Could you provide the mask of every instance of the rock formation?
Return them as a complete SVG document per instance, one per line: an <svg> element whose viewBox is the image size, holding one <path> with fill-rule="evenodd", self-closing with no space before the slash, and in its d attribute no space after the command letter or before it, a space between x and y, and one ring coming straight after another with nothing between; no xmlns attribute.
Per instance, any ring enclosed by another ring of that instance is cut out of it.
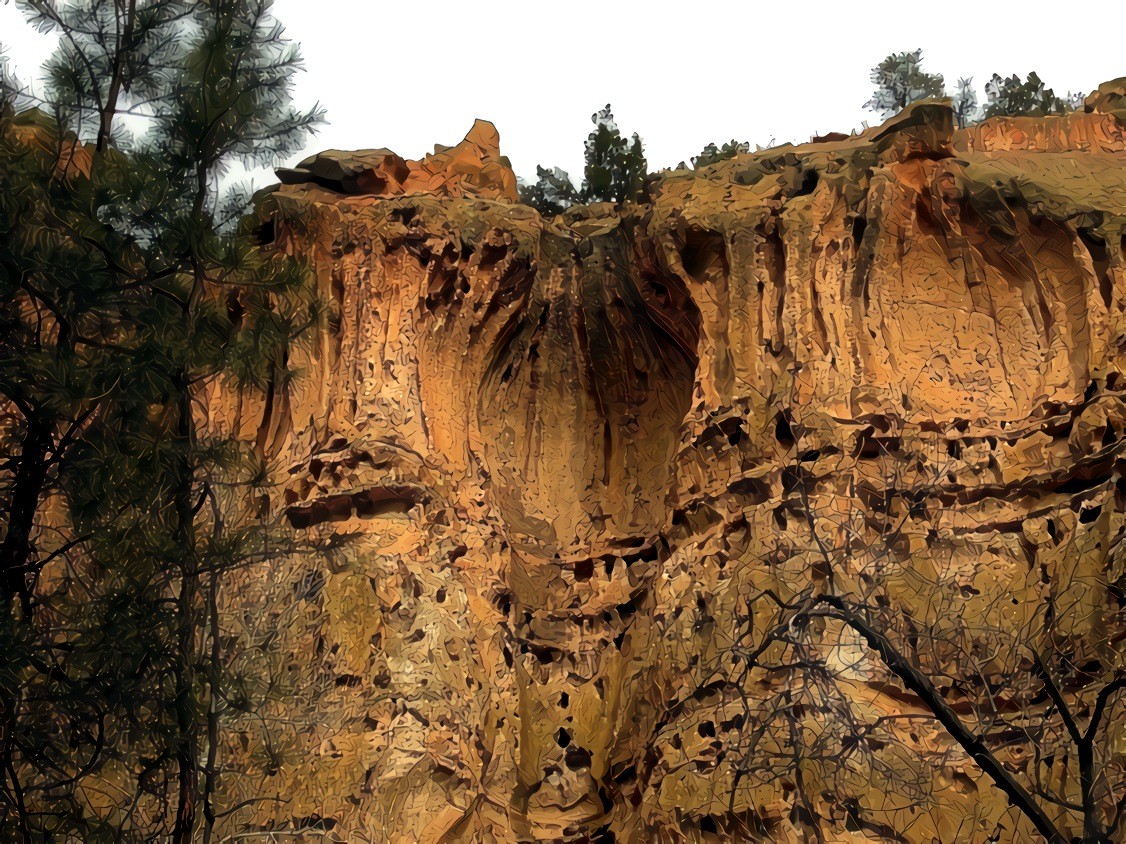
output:
<svg viewBox="0 0 1126 844"><path fill-rule="evenodd" d="M301 374L287 394L249 412L244 423L282 465L280 504L297 537L318 537L329 550L274 560L249 582L229 609L249 640L269 634L261 656L280 692L271 712L231 724L228 744L247 775L228 782L231 829L392 842L803 840L816 825L824 841L1029 841L1033 833L984 775L856 638L830 624L810 634L818 659L833 662L844 699L779 720L768 714L799 685L793 670L742 669L743 632L771 624L755 595L793 596L818 579L864 584L878 573L882 591L920 625L981 626L973 657L1004 675L1027 670L1026 654L1000 645L1010 637L1034 643L1047 604L1080 659L1096 631L1121 622L1107 585L1123 576L1122 371L1126 326L1126 134L1113 85L1089 99L1087 112L1051 118L999 118L956 132L946 103L920 103L878 128L660 176L648 206L574 208L551 220L515 202L514 181L490 124L478 123L463 143L412 163L386 150L319 154L289 172L262 204L264 230L280 249L309 261L331 310L307 344L293 353ZM832 724L846 702L849 714L890 731L860 754L843 753ZM1048 778L1074 776L1059 758L1036 762ZM1126 750L1122 724L1107 739L1116 765Z"/></svg>
<svg viewBox="0 0 1126 844"><path fill-rule="evenodd" d="M516 178L507 159L499 154L499 134L491 123L478 119L462 142L453 147L438 146L435 151L420 161L406 161L389 150L383 149L346 152L331 150L314 155L303 161L295 168L278 170L279 179L286 184L314 183L348 195L387 196L424 193L449 198L475 198L517 201Z"/></svg>

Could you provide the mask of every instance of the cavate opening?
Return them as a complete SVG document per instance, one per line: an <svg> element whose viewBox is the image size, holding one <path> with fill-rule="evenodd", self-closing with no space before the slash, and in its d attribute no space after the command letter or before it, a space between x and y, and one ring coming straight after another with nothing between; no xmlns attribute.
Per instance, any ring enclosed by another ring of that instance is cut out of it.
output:
<svg viewBox="0 0 1126 844"><path fill-rule="evenodd" d="M298 505L292 505L285 510L289 523L296 528L309 528L325 522L342 522L354 517L366 519L405 514L425 500L421 490L407 486L370 487L354 493L333 495Z"/></svg>

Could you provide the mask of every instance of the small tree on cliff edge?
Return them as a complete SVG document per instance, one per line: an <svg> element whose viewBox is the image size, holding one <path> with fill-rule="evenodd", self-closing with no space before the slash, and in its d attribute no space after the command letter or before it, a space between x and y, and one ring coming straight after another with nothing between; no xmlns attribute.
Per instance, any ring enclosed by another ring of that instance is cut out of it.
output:
<svg viewBox="0 0 1126 844"><path fill-rule="evenodd" d="M519 191L522 201L537 210L543 217L555 216L578 202L580 198L567 172L558 167L550 169L537 165L537 182L530 184L520 184Z"/></svg>
<svg viewBox="0 0 1126 844"><path fill-rule="evenodd" d="M1068 101L1056 95L1052 89L1047 87L1035 72L1031 72L1023 81L1017 74L1006 78L995 73L985 87L987 100L984 111L986 117L1005 115L1065 113L1073 109Z"/></svg>
<svg viewBox="0 0 1126 844"><path fill-rule="evenodd" d="M585 147L585 176L581 197L586 202L617 202L636 201L644 195L647 164L640 137L635 133L630 140L622 136L614 120L610 104L591 116L595 127L588 137Z"/></svg>
<svg viewBox="0 0 1126 844"><path fill-rule="evenodd" d="M889 55L872 70L871 79L876 86L871 99L864 105L887 118L899 112L914 101L944 96L944 81L942 75L928 73L921 68L922 50L918 50Z"/></svg>
<svg viewBox="0 0 1126 844"><path fill-rule="evenodd" d="M968 78L960 78L957 85L957 89L952 98L954 115L958 128L963 129L975 122L979 119L981 111L979 107L977 92L973 88L972 77Z"/></svg>
<svg viewBox="0 0 1126 844"><path fill-rule="evenodd" d="M699 154L691 159L692 164L695 169L699 169L723 161L731 159L750 152L750 144L733 139L718 146L713 142L706 145Z"/></svg>

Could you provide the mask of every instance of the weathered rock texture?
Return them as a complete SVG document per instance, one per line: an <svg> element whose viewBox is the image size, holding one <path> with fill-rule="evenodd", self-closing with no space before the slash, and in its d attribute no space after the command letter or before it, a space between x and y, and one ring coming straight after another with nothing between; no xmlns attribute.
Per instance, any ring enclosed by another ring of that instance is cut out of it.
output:
<svg viewBox="0 0 1126 844"><path fill-rule="evenodd" d="M515 176L506 157L499 155L499 135L494 126L486 121L478 120L462 142L453 147L438 146L435 151L420 161L406 161L388 149L347 152L331 150L309 157L295 168L279 170L279 178L286 184L314 183L350 195L387 196L422 193L451 198L479 198L514 201L518 199Z"/></svg>
<svg viewBox="0 0 1126 844"><path fill-rule="evenodd" d="M810 522L848 580L878 569L886 592L923 624L978 618L984 629L1035 639L1036 620L1050 602L1078 643L1114 620L1116 604L1101 583L1121 577L1123 352L1126 335L1126 132L1104 93L1086 112L1063 117L998 119L955 133L947 105L927 102L860 136L774 149L659 179L651 206L576 208L551 221L518 204L492 128L480 122L463 144L415 164L384 151L318 155L290 173L265 206L278 248L310 260L331 311L307 347L294 352L302 377L245 423L285 466L283 505L298 535L335 537L334 551L275 560L231 608L251 639L269 634L260 661L281 692L272 711L231 725L231 757L247 759L248 777L229 779L227 805L256 801L226 817L232 829L287 831L351 841L680 840L800 840L807 834L791 766L742 771L752 721L766 724L755 745L771 759L791 753L793 726L758 717L796 682L787 672L739 672L738 648L753 596L767 589L790 596L827 573ZM895 741L861 756L809 757L800 776L825 840L1026 841L1033 835L969 758L930 721L905 719ZM868 720L923 711L855 640L828 626L821 634L856 714ZM1015 652L983 641L980 658L1015 673ZM1118 724L1109 738L1120 760L1126 740ZM1048 777L1068 777L1065 761L1045 765ZM833 714L809 713L811 735Z"/></svg>

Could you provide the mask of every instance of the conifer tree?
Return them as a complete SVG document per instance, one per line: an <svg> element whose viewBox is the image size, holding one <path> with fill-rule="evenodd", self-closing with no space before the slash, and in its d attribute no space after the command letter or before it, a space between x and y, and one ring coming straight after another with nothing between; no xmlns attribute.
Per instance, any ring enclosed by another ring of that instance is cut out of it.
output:
<svg viewBox="0 0 1126 844"><path fill-rule="evenodd" d="M549 169L537 165L537 181L529 185L521 185L519 191L523 202L539 211L545 217L554 216L562 212L579 201L579 195L572 182L568 173L557 167Z"/></svg>
<svg viewBox="0 0 1126 844"><path fill-rule="evenodd" d="M37 28L59 35L60 46L44 68L47 79L47 99L62 121L73 126L83 138L94 137L97 151L103 152L109 147L119 114L124 110L135 114L150 115L175 95L175 87L169 84L178 66L184 24L194 5L186 0L71 0L62 4L51 0L16 0Z"/></svg>
<svg viewBox="0 0 1126 844"><path fill-rule="evenodd" d="M0 609L4 719L0 740L5 772L0 812L25 841L32 838L34 816L39 835L65 821L77 835L89 834L71 786L104 763L110 736L134 716L125 710L144 699L153 677L140 663L160 664L159 649L146 630L159 629L159 611L142 621L134 615L145 603L114 601L120 585L137 580L137 557L96 555L98 542L73 493L89 467L83 456L100 429L112 428L116 406L128 390L132 404L143 400L149 363L138 353L128 315L150 270L133 234L104 220L150 213L159 202L143 163L109 155L95 165L74 138L38 112L15 116L9 105L0 111L0 314L0 411L5 421L2 519ZM53 793L51 809L30 810L25 793ZM121 612L111 612L101 625L97 615L108 605L131 610L136 627ZM68 525L48 518L47 511L68 503ZM125 463L118 466L117 480L136 481ZM106 524L119 523L123 514L105 511ZM42 573L53 569L47 586L39 584ZM137 513L147 512L151 501L139 502Z"/></svg>
<svg viewBox="0 0 1126 844"><path fill-rule="evenodd" d="M943 77L939 74L931 74L922 69L922 49L889 55L872 70L871 79L876 86L871 99L864 105L887 118L903 110L907 105L918 100L944 96Z"/></svg>
<svg viewBox="0 0 1126 844"><path fill-rule="evenodd" d="M212 202L218 176L232 160L270 161L295 150L319 118L317 111L297 112L290 103L291 80L300 63L296 48L284 41L280 25L270 16L271 0L214 0L200 4L199 31L185 59L180 98L161 116L156 139L184 182L184 212L169 227L172 254L182 255L187 266L176 298L176 325L183 331L164 333L173 422L171 435L178 451L169 467L169 488L174 500L174 536L179 555L179 615L176 710L179 733L177 814L173 842L189 842L196 824L196 805L199 798L197 714L192 707L196 684L193 674L198 645L200 572L204 568L196 522L197 500L202 493L196 456L199 444L191 400L201 384L229 369L251 380L269 377L259 367L273 363L244 356L258 350L229 343L225 291L238 289L245 274L256 275L253 289L282 291L296 280L289 273L272 274L272 266L255 267L242 242L232 242L219 232ZM278 325L264 329L284 342L291 334L289 325ZM277 314L265 308L259 318L270 322ZM211 590L218 589L218 571L209 577ZM209 694L219 695L214 675Z"/></svg>
<svg viewBox="0 0 1126 844"><path fill-rule="evenodd" d="M1067 100L1057 96L1051 88L1047 88L1036 73L1032 72L1022 81L1018 74L1006 78L995 73L985 87L987 100L984 109L985 118L1004 115L1065 113L1072 109Z"/></svg>
<svg viewBox="0 0 1126 844"><path fill-rule="evenodd" d="M0 344L0 402L13 410L3 474L5 501L27 501L26 507L7 507L1 526L5 653L12 654L0 676L5 701L0 831L27 840L47 834L48 824L88 841L108 821L87 812L76 785L104 761L107 746L139 772L134 806L151 803L149 815L131 810L104 834L111 840L194 840L202 801L204 841L212 835L223 672L216 607L223 576L261 546L252 530L229 530L220 489L243 487L262 475L261 456L229 437L200 430L193 406L198 394L219 379L249 389L284 387L286 347L316 314L301 267L259 248L246 227L230 227L219 201L219 176L235 159L267 163L298 147L320 112L297 112L290 104L291 79L300 62L264 0L209 0L187 5L119 1L23 4L61 33L60 48L51 61L46 103L63 123L40 118L32 153L11 109L4 111L0 213L0 316L8 330ZM42 513L49 493L65 499L70 520L68 541L53 550L40 541ZM115 118L143 100L153 125L129 154L119 152ZM67 559L66 587L42 597L33 575L63 554ZM59 740L91 750L78 770L46 763ZM26 786L68 796L53 811L29 807ZM41 730L21 700L32 694L44 700ZM95 143L86 150L66 123ZM28 624L37 603L49 609ZM171 804L175 817L164 819L161 806Z"/></svg>
<svg viewBox="0 0 1126 844"><path fill-rule="evenodd" d="M614 120L610 104L591 116L596 128L589 135L585 145L585 177L581 194L583 202L614 202L639 201L644 196L647 165L640 137L635 133L631 140L622 136Z"/></svg>

